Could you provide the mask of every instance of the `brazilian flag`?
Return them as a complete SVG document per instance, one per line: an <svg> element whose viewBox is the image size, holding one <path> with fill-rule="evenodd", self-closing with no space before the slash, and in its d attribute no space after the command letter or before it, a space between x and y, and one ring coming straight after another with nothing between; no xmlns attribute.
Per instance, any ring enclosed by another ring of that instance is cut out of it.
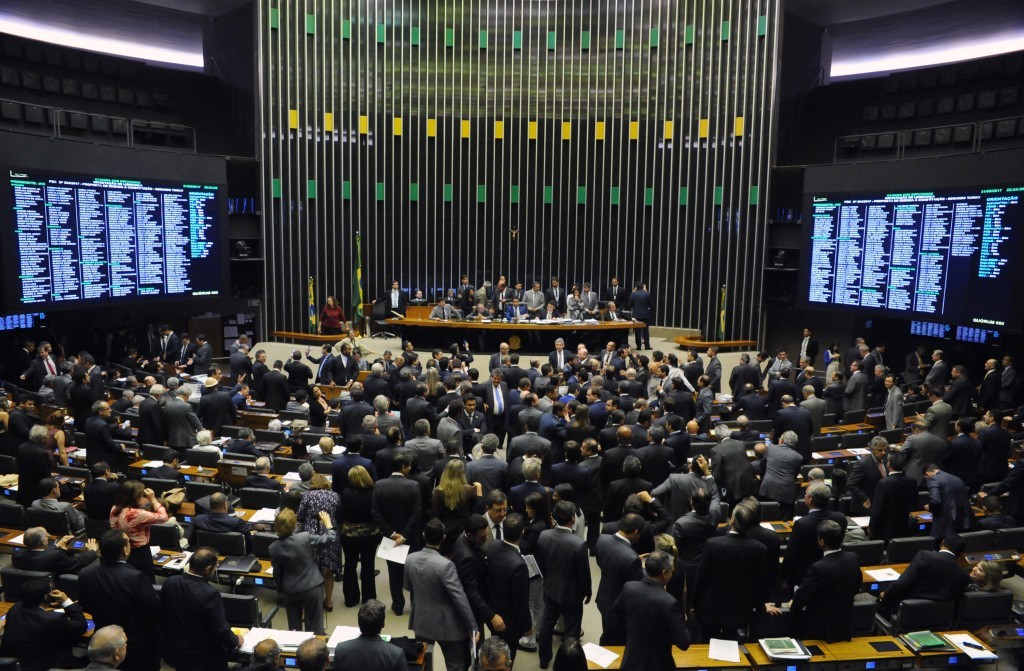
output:
<svg viewBox="0 0 1024 671"><path fill-rule="evenodd" d="M720 307L718 324L717 337L718 340L725 340L726 324L726 302L727 290L725 285L722 285L720 292Z"/></svg>
<svg viewBox="0 0 1024 671"><path fill-rule="evenodd" d="M354 257L354 265L352 277L352 328L361 329L363 317L363 308L364 296L362 288L361 234L361 232L357 231L355 234Z"/></svg>
<svg viewBox="0 0 1024 671"><path fill-rule="evenodd" d="M315 299L314 280L311 275L308 279L308 297L309 325L310 333L315 333L317 330L317 315Z"/></svg>

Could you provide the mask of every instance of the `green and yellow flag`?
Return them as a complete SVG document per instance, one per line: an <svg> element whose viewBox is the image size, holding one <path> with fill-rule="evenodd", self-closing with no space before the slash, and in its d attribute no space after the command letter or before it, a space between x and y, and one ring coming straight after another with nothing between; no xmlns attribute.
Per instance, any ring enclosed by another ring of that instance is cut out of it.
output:
<svg viewBox="0 0 1024 671"><path fill-rule="evenodd" d="M315 299L314 284L314 280L311 275L308 279L308 299L309 323L310 333L315 333L317 329L317 313Z"/></svg>
<svg viewBox="0 0 1024 671"><path fill-rule="evenodd" d="M361 233L357 231L355 235L354 265L352 277L352 327L358 329L362 327L363 312L362 308L364 297L362 287Z"/></svg>
<svg viewBox="0 0 1024 671"><path fill-rule="evenodd" d="M721 340L725 340L726 324L726 302L727 290L725 285L722 285L720 292L720 304L719 319L717 335L717 339Z"/></svg>

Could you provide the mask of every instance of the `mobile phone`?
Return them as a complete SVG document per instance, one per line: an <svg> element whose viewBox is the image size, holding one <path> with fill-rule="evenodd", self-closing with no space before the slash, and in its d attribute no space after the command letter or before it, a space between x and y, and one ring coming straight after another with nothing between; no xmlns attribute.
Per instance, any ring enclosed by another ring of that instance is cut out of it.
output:
<svg viewBox="0 0 1024 671"><path fill-rule="evenodd" d="M93 620L89 619L87 621L87 633L92 633L95 629L95 623Z"/></svg>
<svg viewBox="0 0 1024 671"><path fill-rule="evenodd" d="M167 563L172 558L168 555L161 555L156 558L156 563L161 565Z"/></svg>
<svg viewBox="0 0 1024 671"><path fill-rule="evenodd" d="M85 542L83 541L77 540L73 542L72 547L74 549L81 549L85 547Z"/></svg>

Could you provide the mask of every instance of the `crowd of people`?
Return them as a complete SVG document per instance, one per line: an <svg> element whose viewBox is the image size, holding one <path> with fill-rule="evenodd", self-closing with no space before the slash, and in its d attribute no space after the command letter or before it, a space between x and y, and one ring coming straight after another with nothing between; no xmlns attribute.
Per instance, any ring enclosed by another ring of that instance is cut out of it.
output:
<svg viewBox="0 0 1024 671"><path fill-rule="evenodd" d="M202 387L148 372L143 364L157 357L196 366L173 329L161 327L153 346L128 368L122 387L112 386L115 361L104 371L87 352L54 360L50 344L39 343L12 408L0 415L9 453L17 456L20 504L68 513L72 535L52 547L41 528L29 529L15 563L79 573L81 604L101 628L116 625L133 642L120 668L157 669L162 658L179 669L221 669L241 640L227 629L211 584L217 552L196 542L198 532L239 531L252 549L250 526L233 514L227 492L208 496L181 542L195 550L187 570L155 592L150 542L152 525L173 522L165 503L137 480L116 473L126 465L116 439L166 446L159 478L178 480L189 448L254 458L246 486L282 491L269 558L289 627L324 634L324 611L334 609L334 581L341 582L344 607L356 608L368 644L385 616L375 588L375 555L379 544L410 550L404 562L385 561L391 611L404 616L409 595L410 627L418 639L437 642L450 670L469 668L471 648L493 633L481 650L481 662L511 665L519 651L535 652L545 670L555 661L554 630L561 621L563 664L570 664L582 633L583 606L593 598L601 617L600 643L626 646L623 669L672 669L671 648L714 637L744 639L756 615L794 611L794 634L834 641L851 637L849 611L862 584L857 556L841 548L845 541L907 537L919 489L927 489L937 552L920 552L905 574L883 594L878 607L887 613L906 597L954 598L968 588L998 590L998 573L984 561L969 573L951 569L964 546L956 534L975 528L1004 528L1024 522L1024 465L1008 466L1012 436L1001 421L1018 398L979 393L1014 376L1009 356L1000 371L990 367L977 393L955 365L947 378L941 351L912 367L919 377L899 380L884 366L885 347L851 349L841 411L867 410L878 377L887 397L895 389L914 399L922 385L931 402L907 435L874 436L869 453L844 469L811 468L811 442L829 408L829 389L812 368L818 345L806 329L796 370L783 349L754 363L745 354L730 374L732 401L715 402L724 378L717 350L640 354L612 341L595 354L557 339L550 354L524 361L505 344L484 361L456 346L420 357L410 342L375 359L360 382L355 340L325 347L308 367L300 350L268 367L262 350L250 357L244 339L234 343L228 369L210 361ZM236 412L253 401L306 418L307 430L280 436L299 460L299 482L287 487L270 475L273 454L256 445L252 430L236 428ZM71 443L65 415L82 434L93 478L84 488L85 514L79 514L51 474ZM57 420L37 423L37 393L51 369L67 367L73 383L66 396L54 394ZM786 518L800 510L784 553L776 533L760 525L770 503ZM21 611L64 598L29 591ZM64 608L63 641L76 629L75 608ZM979 493L988 515L976 521L968 498ZM97 541L86 541L89 520L108 525ZM772 441L750 425L766 418L773 423ZM363 649L351 654L370 656L383 666L386 654ZM592 591L591 556L600 570L596 594ZM871 518L865 530L850 520L857 513ZM323 391L328 385L344 392L328 401ZM315 465L330 462L330 482ZM841 357L829 347L829 368ZM1019 411L1009 427L1020 432Z"/></svg>

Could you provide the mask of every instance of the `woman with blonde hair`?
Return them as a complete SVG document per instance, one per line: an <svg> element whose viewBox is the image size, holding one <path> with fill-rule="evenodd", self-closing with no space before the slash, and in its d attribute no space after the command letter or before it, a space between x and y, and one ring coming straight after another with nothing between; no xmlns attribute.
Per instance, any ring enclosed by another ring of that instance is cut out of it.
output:
<svg viewBox="0 0 1024 671"><path fill-rule="evenodd" d="M974 565L970 572L970 583L966 591L972 591L995 592L1000 590L1000 586L1003 575L1003 571L1001 566L998 562L990 560L984 560Z"/></svg>
<svg viewBox="0 0 1024 671"><path fill-rule="evenodd" d="M364 466L356 465L348 471L348 485L343 488L340 500L339 517L342 549L344 553L343 593L346 607L352 607L376 598L374 565L376 549L380 541L381 532L372 512L374 481ZM357 566L360 570L357 579Z"/></svg>
<svg viewBox="0 0 1024 671"><path fill-rule="evenodd" d="M323 607L324 595L324 578L314 559L314 549L321 547L335 545L336 539L332 518L325 510L318 513L319 520L326 532L321 535L312 535L305 531L296 532L297 517L295 512L287 508L280 511L275 518L274 529L279 539L271 544L269 550L274 576L282 602L285 606L289 630L312 631L316 636L325 634Z"/></svg>
<svg viewBox="0 0 1024 671"><path fill-rule="evenodd" d="M431 517L439 519L444 523L446 535L445 541L441 546L441 554L449 555L456 539L462 532L466 520L476 507L477 498L483 496L480 483L468 484L465 474L465 464L461 459L453 458L446 465L437 486L432 492L431 509Z"/></svg>
<svg viewBox="0 0 1024 671"><path fill-rule="evenodd" d="M326 528L320 520L319 512L326 512L333 520L338 518L339 496L331 488L330 483L323 474L317 473L311 478L309 491L301 498L297 513L297 521L302 526L302 530L312 535L322 535L326 533ZM326 544L312 548L314 559L324 578L324 609L329 612L333 610L333 595L334 575L341 571L339 543L336 538L333 543Z"/></svg>
<svg viewBox="0 0 1024 671"><path fill-rule="evenodd" d="M131 549L126 562L141 571L154 583L155 575L153 567L153 558L150 548L150 527L154 524L161 524L168 521L169 515L152 490L145 487L139 480L127 480L121 484L115 503L109 514L109 521L111 528L122 531L129 537Z"/></svg>
<svg viewBox="0 0 1024 671"><path fill-rule="evenodd" d="M666 587L666 591L674 597L680 604L684 604L684 593L685 577L684 568L678 557L678 548L674 538L671 534L665 533L655 535L654 539L655 549L663 551L670 555L673 559L674 570L673 575Z"/></svg>

